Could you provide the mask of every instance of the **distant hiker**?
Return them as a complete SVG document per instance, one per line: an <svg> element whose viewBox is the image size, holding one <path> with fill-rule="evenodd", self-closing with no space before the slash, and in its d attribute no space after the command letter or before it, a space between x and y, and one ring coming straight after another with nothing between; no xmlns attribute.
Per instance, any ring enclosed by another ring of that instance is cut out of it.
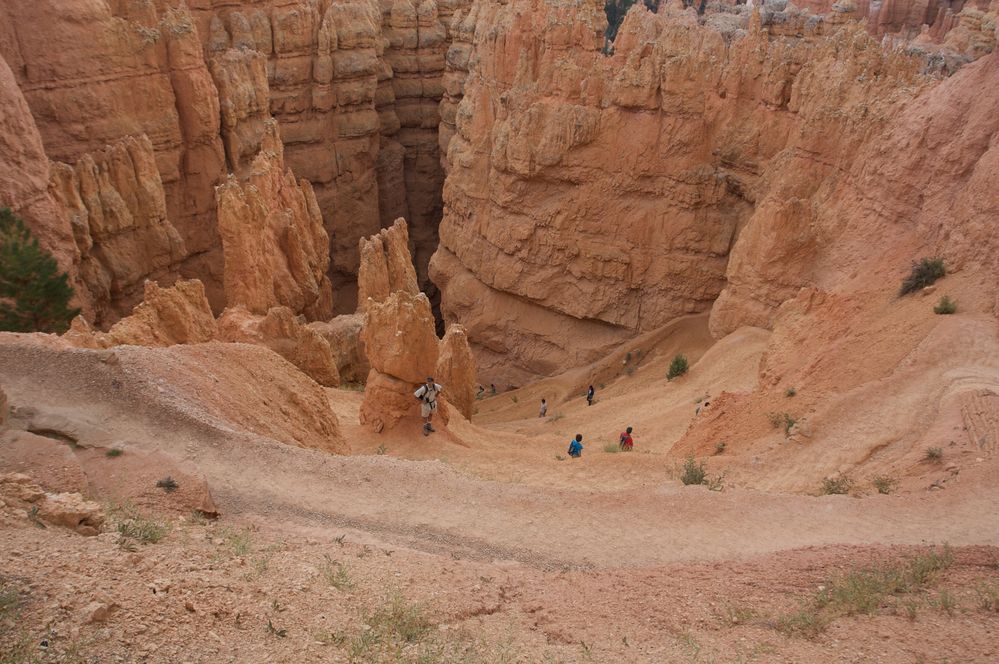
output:
<svg viewBox="0 0 999 664"><path fill-rule="evenodd" d="M492 395L496 395L497 394L497 390L496 385L491 383L490 386Z"/></svg>
<svg viewBox="0 0 999 664"><path fill-rule="evenodd" d="M590 385L587 391L586 395L586 399L589 407L593 404L595 393L594 385Z"/></svg>
<svg viewBox="0 0 999 664"><path fill-rule="evenodd" d="M626 431L620 434L619 443L620 449L623 451L632 451L633 447L633 440L632 435L633 428L629 426Z"/></svg>
<svg viewBox="0 0 999 664"><path fill-rule="evenodd" d="M421 415L425 421L423 429L424 435L428 435L432 432L436 431L432 426L431 422L434 413L437 409L437 398L442 390L442 386L435 383L433 377L428 377L425 384L420 387L414 394L415 398L421 402Z"/></svg>
<svg viewBox="0 0 999 664"><path fill-rule="evenodd" d="M583 437L582 434L576 434L575 438L569 442L568 454L570 457L579 458L581 455L583 448L582 442Z"/></svg>
<svg viewBox="0 0 999 664"><path fill-rule="evenodd" d="M542 418L546 417L547 413L547 404L546 399L542 398L541 401L540 409L539 413L539 417Z"/></svg>

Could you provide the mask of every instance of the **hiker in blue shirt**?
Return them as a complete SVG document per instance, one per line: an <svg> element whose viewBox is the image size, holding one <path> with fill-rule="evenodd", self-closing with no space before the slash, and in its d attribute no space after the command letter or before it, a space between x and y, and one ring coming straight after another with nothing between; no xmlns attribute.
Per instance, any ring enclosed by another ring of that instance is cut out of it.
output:
<svg viewBox="0 0 999 664"><path fill-rule="evenodd" d="M583 449L581 442L583 438L582 434L576 434L575 439L571 441L569 445L568 452L569 456L576 458L580 457Z"/></svg>

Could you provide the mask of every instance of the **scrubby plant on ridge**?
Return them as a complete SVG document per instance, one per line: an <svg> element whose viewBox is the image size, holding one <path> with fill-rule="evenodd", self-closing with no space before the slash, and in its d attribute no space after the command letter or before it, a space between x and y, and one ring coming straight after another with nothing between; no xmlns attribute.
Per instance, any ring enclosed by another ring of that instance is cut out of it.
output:
<svg viewBox="0 0 999 664"><path fill-rule="evenodd" d="M903 281L899 293L900 297L931 285L936 281L946 275L946 270L943 260L939 258L923 258L918 263L913 262L910 273Z"/></svg>
<svg viewBox="0 0 999 664"><path fill-rule="evenodd" d="M667 374L667 380L671 381L675 378L685 375L688 371L688 361L684 354L677 354L670 363Z"/></svg>
<svg viewBox="0 0 999 664"><path fill-rule="evenodd" d="M889 494L894 491L898 484L898 480L888 475L878 475L873 477L871 481L876 490L881 494Z"/></svg>
<svg viewBox="0 0 999 664"><path fill-rule="evenodd" d="M946 295L945 295L940 298L937 305L933 309L934 313L940 315L948 315L956 313L957 309L956 302Z"/></svg>
<svg viewBox="0 0 999 664"><path fill-rule="evenodd" d="M822 488L822 494L827 495L847 495L853 486L852 480L847 475L837 475L839 476L828 477L823 479Z"/></svg>
<svg viewBox="0 0 999 664"><path fill-rule="evenodd" d="M681 476L681 482L685 485L698 485L705 484L707 480L707 471L704 462L697 462L693 456L690 456L685 459Z"/></svg>

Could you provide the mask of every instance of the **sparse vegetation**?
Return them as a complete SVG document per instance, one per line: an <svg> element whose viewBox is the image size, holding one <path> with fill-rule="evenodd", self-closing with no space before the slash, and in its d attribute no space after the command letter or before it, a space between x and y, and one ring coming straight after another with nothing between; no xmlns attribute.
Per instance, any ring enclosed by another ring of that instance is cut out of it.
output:
<svg viewBox="0 0 999 664"><path fill-rule="evenodd" d="M670 363L667 374L667 380L671 381L674 379L684 375L688 372L688 361L684 354L677 354Z"/></svg>
<svg viewBox="0 0 999 664"><path fill-rule="evenodd" d="M956 302L949 297L945 295L943 295L933 309L934 313L940 315L947 315L954 314L957 310Z"/></svg>
<svg viewBox="0 0 999 664"><path fill-rule="evenodd" d="M67 274L59 272L57 263L52 254L42 248L20 218L4 207L0 209L0 331L23 332L64 332L80 310L68 307L73 295L73 288L69 285Z"/></svg>
<svg viewBox="0 0 999 664"><path fill-rule="evenodd" d="M157 481L156 486L163 489L167 492L172 492L176 490L180 486L172 477L168 476L164 478Z"/></svg>
<svg viewBox="0 0 999 664"><path fill-rule="evenodd" d="M272 619L268 618L266 626L266 631L270 634L275 636L279 638L283 638L287 637L287 629L274 626Z"/></svg>
<svg viewBox="0 0 999 664"><path fill-rule="evenodd" d="M324 560L319 568L319 572L328 584L338 590L344 591L353 587L353 581L351 580L348 568L343 563L334 560L328 555L324 555Z"/></svg>
<svg viewBox="0 0 999 664"><path fill-rule="evenodd" d="M517 395L511 395L511 400L514 404L518 403L519 399Z"/></svg>
<svg viewBox="0 0 999 664"><path fill-rule="evenodd" d="M926 450L924 458L927 461L937 463L941 462L943 455L943 451L941 447L931 447Z"/></svg>
<svg viewBox="0 0 999 664"><path fill-rule="evenodd" d="M705 464L702 462L698 463L692 455L685 459L681 476L681 482L685 485L696 485L705 484L707 479L707 472Z"/></svg>
<svg viewBox="0 0 999 664"><path fill-rule="evenodd" d="M564 418L564 414L560 412L556 412L549 418L549 422L553 423L558 421Z"/></svg>
<svg viewBox="0 0 999 664"><path fill-rule="evenodd" d="M924 258L917 263L913 263L910 273L903 281L901 286L899 295L903 296L931 285L936 281L946 275L946 271L944 263L942 259Z"/></svg>
<svg viewBox="0 0 999 664"><path fill-rule="evenodd" d="M828 477L823 480L822 487L822 494L827 495L847 495L853 486L852 480L847 475L837 475L839 476Z"/></svg>
<svg viewBox="0 0 999 664"><path fill-rule="evenodd" d="M625 375L630 376L634 374L636 367L632 365L629 365L624 368Z"/></svg>
<svg viewBox="0 0 999 664"><path fill-rule="evenodd" d="M925 588L936 579L937 575L951 565L953 559L949 547L944 546L942 554L934 550L914 558L905 563L885 564L849 571L825 585L797 611L779 618L774 624L775 629L789 635L795 635L810 638L819 634L837 617L844 616L876 614L881 608L897 608L899 601L890 601L903 595L911 595ZM905 610L911 617L915 616L915 603L910 601ZM953 609L953 596L943 601ZM940 596L950 593L942 590L936 604L941 602Z"/></svg>
<svg viewBox="0 0 999 664"><path fill-rule="evenodd" d="M936 598L932 601L932 605L940 611L945 613L949 616L953 614L957 606L957 600L953 593L947 589L943 589L938 594Z"/></svg>
<svg viewBox="0 0 999 664"><path fill-rule="evenodd" d="M978 598L978 606L983 610L991 612L999 612L999 585L992 585L982 584L975 590Z"/></svg>
<svg viewBox="0 0 999 664"><path fill-rule="evenodd" d="M726 443L722 441L718 441L715 446L715 454L721 454L725 451L726 447Z"/></svg>
<svg viewBox="0 0 999 664"><path fill-rule="evenodd" d="M616 453L620 452L620 445L612 443L607 443L603 448L604 453Z"/></svg>
<svg viewBox="0 0 999 664"><path fill-rule="evenodd" d="M791 429L797 424L797 420L788 413L786 412L779 413L775 412L767 413L768 420L773 428L783 428L786 437L789 437Z"/></svg>
<svg viewBox="0 0 999 664"><path fill-rule="evenodd" d="M899 480L887 475L878 475L872 478L872 484L878 492L880 494L889 494L893 492L897 486Z"/></svg>
<svg viewBox="0 0 999 664"><path fill-rule="evenodd" d="M379 455L386 455L387 453L387 448L384 444L380 444L376 450L376 454Z"/></svg>
<svg viewBox="0 0 999 664"><path fill-rule="evenodd" d="M796 396L797 392L795 387L791 386L793 387L788 387L785 391L785 396L789 398Z"/></svg>
<svg viewBox="0 0 999 664"><path fill-rule="evenodd" d="M558 461L562 461L566 460L566 457L560 454L556 454L554 458Z"/></svg>
<svg viewBox="0 0 999 664"><path fill-rule="evenodd" d="M105 511L109 516L109 520L120 536L119 541L119 546L126 549L134 547L133 540L145 544L155 544L162 540L170 531L169 524L141 515L135 507L129 504L108 506Z"/></svg>
<svg viewBox="0 0 999 664"><path fill-rule="evenodd" d="M110 448L105 452L105 456L109 458L115 458L120 456L124 454L123 450L119 448Z"/></svg>
<svg viewBox="0 0 999 664"><path fill-rule="evenodd" d="M397 591L377 609L362 614L363 629L350 641L349 655L351 662L401 662L426 663L442 661L442 646L431 639L434 625L427 616L422 605L409 602Z"/></svg>

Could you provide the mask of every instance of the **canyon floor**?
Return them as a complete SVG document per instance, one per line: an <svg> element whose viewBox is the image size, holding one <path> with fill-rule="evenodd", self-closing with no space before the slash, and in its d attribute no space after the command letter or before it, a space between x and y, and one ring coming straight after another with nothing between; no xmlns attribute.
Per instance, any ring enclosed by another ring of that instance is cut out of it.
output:
<svg viewBox="0 0 999 664"><path fill-rule="evenodd" d="M703 317L695 315L640 339L603 362L479 400L471 423L455 415L450 425L426 439L415 421L378 435L355 424L362 394L345 388L325 390L353 452L348 457L295 447L224 425L204 414L205 393L185 388L171 354L131 347L105 351L51 349L34 344L0 346L13 419L56 452L18 453L6 445L2 467L38 477L66 472L66 458L99 459L108 474L119 463L125 484L137 458L151 475L204 476L220 513L217 521L198 517L148 481L130 501L107 502L105 532L92 538L49 526L7 505L0 526L3 661L158 662L278 661L429 662L989 662L999 659L999 491L994 453L949 445L942 461L916 461L889 496L858 480L850 496L788 489L787 454L743 454L736 439L704 461L715 486L684 486L680 480L682 458L669 452L711 410L713 395L753 389L768 332L749 328L712 343ZM690 374L667 382L666 368L677 346L688 350ZM606 452L626 425L636 427L633 453ZM585 433L583 458L565 458L566 442L577 432ZM588 380L598 388L593 407L582 397ZM230 386L225 365L212 368L215 380ZM552 404L547 418L536 417L542 395ZM807 446L809 441L790 436L777 446ZM139 526L123 537L118 523Z"/></svg>

